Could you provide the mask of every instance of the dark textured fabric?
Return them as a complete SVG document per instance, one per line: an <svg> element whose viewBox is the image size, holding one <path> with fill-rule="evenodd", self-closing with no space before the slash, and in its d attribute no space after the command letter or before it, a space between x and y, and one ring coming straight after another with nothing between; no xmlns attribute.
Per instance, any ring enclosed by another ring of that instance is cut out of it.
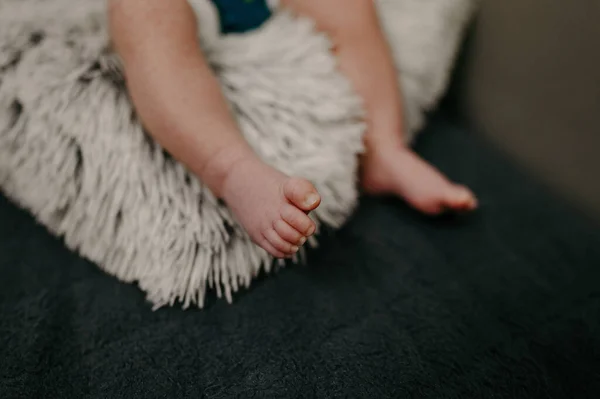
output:
<svg viewBox="0 0 600 399"><path fill-rule="evenodd" d="M265 0L211 0L215 5L219 13L221 25L221 29L223 33L240 33L252 30L260 26L271 16L271 12Z"/></svg>
<svg viewBox="0 0 600 399"><path fill-rule="evenodd" d="M595 398L600 397L600 234L598 226L569 210L527 178L519 174L468 133L437 116L418 149L453 177L472 186L481 198L481 212L466 218L427 220L394 199L365 199L349 226L326 239L309 257L309 266L287 268L254 283L250 290L242 293L233 306L212 299L205 311L168 309L152 312L137 287L120 283L71 253L22 212L0 199L0 398L17 398L354 397L373 398Z"/></svg>

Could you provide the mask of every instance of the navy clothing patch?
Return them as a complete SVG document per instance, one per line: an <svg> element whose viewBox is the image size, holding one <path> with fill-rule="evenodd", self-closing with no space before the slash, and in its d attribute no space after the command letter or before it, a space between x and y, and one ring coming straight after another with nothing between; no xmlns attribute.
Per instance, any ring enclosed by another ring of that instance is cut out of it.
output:
<svg viewBox="0 0 600 399"><path fill-rule="evenodd" d="M271 16L271 12L265 0L212 0L218 10L221 23L221 31L224 33L241 33L258 28Z"/></svg>

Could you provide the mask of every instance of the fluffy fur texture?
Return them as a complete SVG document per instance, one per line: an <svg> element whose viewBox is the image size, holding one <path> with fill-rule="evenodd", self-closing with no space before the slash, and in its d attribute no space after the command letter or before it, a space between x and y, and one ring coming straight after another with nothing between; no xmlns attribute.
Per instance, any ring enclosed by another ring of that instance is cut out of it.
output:
<svg viewBox="0 0 600 399"><path fill-rule="evenodd" d="M273 259L251 242L225 205L145 134L127 96L118 58L111 50L107 33L105 0L0 0L0 188L76 251L123 281L137 283L156 307L181 302L183 306L202 306L207 288L212 288L231 302L233 293L250 282L261 270L270 271ZM243 35L219 37L215 10L206 0L189 0L199 16L201 41L247 140L264 160L286 173L309 178L323 196L323 203L313 215L318 225L341 227L357 203L356 176L357 156L362 150L362 107L347 81L339 74L326 37L315 32L313 24L279 11L262 29ZM444 90L459 39L473 5L473 0L378 0L382 18L400 70L410 133L421 127L423 112L434 106Z"/></svg>

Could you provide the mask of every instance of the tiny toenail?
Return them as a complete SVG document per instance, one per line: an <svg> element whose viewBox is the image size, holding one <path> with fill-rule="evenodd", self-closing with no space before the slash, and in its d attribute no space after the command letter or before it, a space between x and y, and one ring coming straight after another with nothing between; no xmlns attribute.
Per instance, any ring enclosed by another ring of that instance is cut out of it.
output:
<svg viewBox="0 0 600 399"><path fill-rule="evenodd" d="M319 201L319 197L317 194L313 193L312 193L308 195L307 195L304 202L305 204L305 206L309 207L314 205Z"/></svg>
<svg viewBox="0 0 600 399"><path fill-rule="evenodd" d="M305 244L307 240L306 237L302 237L299 242L300 247L301 246Z"/></svg>
<svg viewBox="0 0 600 399"><path fill-rule="evenodd" d="M295 253L299 251L299 247L297 246L293 246L291 249L293 253Z"/></svg>
<svg viewBox="0 0 600 399"><path fill-rule="evenodd" d="M313 235L315 231L315 227L313 226L311 226L308 231L308 234L306 234L310 236Z"/></svg>

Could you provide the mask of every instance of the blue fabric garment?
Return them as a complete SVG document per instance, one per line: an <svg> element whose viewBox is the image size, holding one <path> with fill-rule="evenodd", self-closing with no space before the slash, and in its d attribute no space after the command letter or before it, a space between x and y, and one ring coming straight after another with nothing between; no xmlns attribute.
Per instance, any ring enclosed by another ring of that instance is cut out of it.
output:
<svg viewBox="0 0 600 399"><path fill-rule="evenodd" d="M212 0L219 12L221 24L221 29L223 33L242 33L257 28L265 22L270 17L271 12L265 0Z"/></svg>

